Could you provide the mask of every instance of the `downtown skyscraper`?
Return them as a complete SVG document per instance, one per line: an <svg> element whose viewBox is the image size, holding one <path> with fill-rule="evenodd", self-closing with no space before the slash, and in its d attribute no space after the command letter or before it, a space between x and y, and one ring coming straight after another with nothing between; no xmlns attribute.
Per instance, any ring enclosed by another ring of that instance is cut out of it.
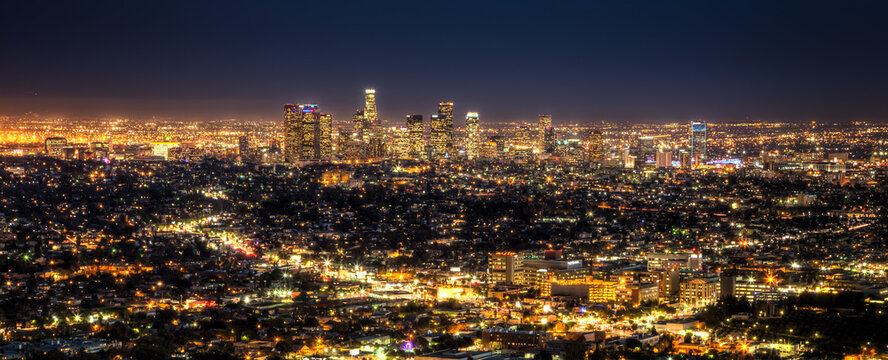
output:
<svg viewBox="0 0 888 360"><path fill-rule="evenodd" d="M369 141L368 137L376 137L381 136L381 132L379 128L379 122L376 101L376 93L375 89L365 89L365 104L363 112L363 125L364 137L363 141Z"/></svg>
<svg viewBox="0 0 888 360"><path fill-rule="evenodd" d="M536 141L537 145L540 150L544 150L546 147L545 139L547 129L551 127L552 119L552 115L548 114L539 114L538 118L537 137Z"/></svg>
<svg viewBox="0 0 888 360"><path fill-rule="evenodd" d="M437 159L452 155L453 141L453 102L439 102L437 114L432 115L431 124L430 144L432 147L432 156Z"/></svg>
<svg viewBox="0 0 888 360"><path fill-rule="evenodd" d="M286 161L291 162L302 160L328 158L332 156L332 115L319 112L316 104L305 104L297 106L292 104L286 104L284 116L285 138L285 155Z"/></svg>
<svg viewBox="0 0 888 360"><path fill-rule="evenodd" d="M587 161L593 163L602 163L604 156L604 145L602 132L598 130L589 130L586 135L585 146Z"/></svg>
<svg viewBox="0 0 888 360"><path fill-rule="evenodd" d="M424 158L424 144L423 139L424 135L423 122L423 116L420 114L410 114L406 116L406 125L409 132L409 156L416 158Z"/></svg>
<svg viewBox="0 0 888 360"><path fill-rule="evenodd" d="M465 131L466 135L465 148L466 155L469 160L473 160L479 158L480 146L480 140L479 117L477 112L467 112Z"/></svg>
<svg viewBox="0 0 888 360"><path fill-rule="evenodd" d="M367 142L367 133L364 124L364 110L356 110L352 117L352 121L354 130L354 134L355 140L363 142Z"/></svg>
<svg viewBox="0 0 888 360"><path fill-rule="evenodd" d="M284 149L285 158L287 162L294 162L298 160L301 154L301 132L302 126L301 111L298 106L291 104L284 105L284 126L285 130Z"/></svg>
<svg viewBox="0 0 888 360"><path fill-rule="evenodd" d="M690 137L689 141L690 145L690 154L692 167L696 167L705 163L706 159L707 123L704 120L700 119L697 121L692 121L690 125Z"/></svg>

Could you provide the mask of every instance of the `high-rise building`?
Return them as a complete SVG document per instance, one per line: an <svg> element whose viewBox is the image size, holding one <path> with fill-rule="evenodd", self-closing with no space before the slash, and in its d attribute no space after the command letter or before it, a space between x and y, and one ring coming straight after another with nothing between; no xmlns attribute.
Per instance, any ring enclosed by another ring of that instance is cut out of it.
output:
<svg viewBox="0 0 888 360"><path fill-rule="evenodd" d="M448 155L452 154L453 140L453 102L442 102L438 104L438 114L432 115L431 124L431 144L433 148L433 158L442 158Z"/></svg>
<svg viewBox="0 0 888 360"><path fill-rule="evenodd" d="M477 112L468 112L466 118L466 125L465 129L466 135L465 149L467 158L473 160L479 157L480 153L480 140L479 117Z"/></svg>
<svg viewBox="0 0 888 360"><path fill-rule="evenodd" d="M319 140L320 126L319 113L316 105L312 104L305 104L300 106L302 117L301 142L300 159L314 159L319 158L320 148Z"/></svg>
<svg viewBox="0 0 888 360"><path fill-rule="evenodd" d="M438 114L432 114L430 118L430 127L429 146L432 151L428 154L430 159L436 159L443 156L444 140L443 129L444 125Z"/></svg>
<svg viewBox="0 0 888 360"><path fill-rule="evenodd" d="M678 155L680 164L680 167L686 169L691 168L692 164L691 163L691 158L690 153L685 150L680 150Z"/></svg>
<svg viewBox="0 0 888 360"><path fill-rule="evenodd" d="M364 125L364 130L368 136L380 137L381 133L379 126L378 114L377 111L375 89L365 89L365 96L364 119L363 123Z"/></svg>
<svg viewBox="0 0 888 360"><path fill-rule="evenodd" d="M392 128L392 135L394 139L392 146L392 157L402 159L409 158L410 156L411 145L410 138L410 132L408 128L403 126Z"/></svg>
<svg viewBox="0 0 888 360"><path fill-rule="evenodd" d="M304 104L299 106L288 104L285 108L285 157L288 162L293 162L302 159L315 159L332 157L332 115L318 112L318 106L314 104Z"/></svg>
<svg viewBox="0 0 888 360"><path fill-rule="evenodd" d="M550 153L550 154L554 152L556 147L556 138L555 131L554 127L550 126L545 129L543 140L543 146L541 150L546 153Z"/></svg>
<svg viewBox="0 0 888 360"><path fill-rule="evenodd" d="M586 139L586 143L587 161L595 163L601 163L604 158L604 149L603 136L601 131L595 130L590 130L587 134Z"/></svg>
<svg viewBox="0 0 888 360"><path fill-rule="evenodd" d="M512 252L497 252L489 255L488 261L489 283L494 284L520 285L524 283L523 274L523 267L524 255Z"/></svg>
<svg viewBox="0 0 888 360"><path fill-rule="evenodd" d="M546 134L546 129L551 127L552 115L548 114L540 114L538 117L538 125L537 144L538 148L542 151L546 148L545 138Z"/></svg>
<svg viewBox="0 0 888 360"><path fill-rule="evenodd" d="M244 135L238 138L238 154L240 158L240 161L244 162L252 160L252 152L250 148L248 136Z"/></svg>
<svg viewBox="0 0 888 360"><path fill-rule="evenodd" d="M332 114L328 113L321 113L319 117L319 129L318 136L319 158L329 158L333 156L332 145Z"/></svg>
<svg viewBox="0 0 888 360"><path fill-rule="evenodd" d="M367 134L364 122L365 120L364 114L364 110L356 110L352 117L353 128L354 128L355 139L359 141L366 142L368 141Z"/></svg>
<svg viewBox="0 0 888 360"><path fill-rule="evenodd" d="M284 106L284 123L285 133L284 148L285 158L287 162L295 162L301 157L302 132L302 114L300 108L293 104L288 104Z"/></svg>
<svg viewBox="0 0 888 360"><path fill-rule="evenodd" d="M651 166L656 164L656 149L654 137L648 136L642 136L637 138L637 144L635 150L635 166L638 167Z"/></svg>
<svg viewBox="0 0 888 360"><path fill-rule="evenodd" d="M658 151L656 157L656 167L660 168L665 167L672 167L672 151Z"/></svg>
<svg viewBox="0 0 888 360"><path fill-rule="evenodd" d="M705 120L700 119L700 120L691 122L690 144L691 150L690 152L692 165L694 167L704 163L707 157L706 151L707 127Z"/></svg>
<svg viewBox="0 0 888 360"><path fill-rule="evenodd" d="M409 133L409 156L416 158L422 158L424 146L423 139L423 119L421 114L410 114L406 116L406 123Z"/></svg>

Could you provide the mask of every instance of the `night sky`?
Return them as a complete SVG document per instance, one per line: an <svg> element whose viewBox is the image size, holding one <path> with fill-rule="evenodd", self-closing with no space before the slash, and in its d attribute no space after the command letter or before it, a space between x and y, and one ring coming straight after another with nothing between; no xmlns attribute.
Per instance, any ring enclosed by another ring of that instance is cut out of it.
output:
<svg viewBox="0 0 888 360"><path fill-rule="evenodd" d="M888 1L612 1L608 2L512 1L243 1L66 1L0 0L0 114L37 113L79 116L118 115L141 118L154 115L179 119L279 119L283 103L315 103L341 121L362 105L363 87L376 87L381 118L402 123L406 113L431 114L440 100L454 100L458 119L468 111L480 111L482 121L533 121L538 113L554 113L555 123L606 121L684 121L701 117L713 122L742 120L748 113L755 120L822 121L888 120Z"/></svg>

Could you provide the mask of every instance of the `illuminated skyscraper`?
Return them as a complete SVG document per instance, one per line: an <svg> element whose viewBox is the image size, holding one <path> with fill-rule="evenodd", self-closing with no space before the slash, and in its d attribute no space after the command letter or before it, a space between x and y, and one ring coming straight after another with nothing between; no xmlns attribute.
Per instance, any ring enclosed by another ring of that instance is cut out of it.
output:
<svg viewBox="0 0 888 360"><path fill-rule="evenodd" d="M288 104L284 106L284 123L285 133L284 148L285 158L287 162L295 162L300 158L301 154L302 135L301 131L302 127L301 111L295 104Z"/></svg>
<svg viewBox="0 0 888 360"><path fill-rule="evenodd" d="M477 112L468 112L466 118L466 125L465 129L466 135L465 149L468 159L473 160L479 157L480 145L480 140L479 117Z"/></svg>
<svg viewBox="0 0 888 360"><path fill-rule="evenodd" d="M545 128L543 140L543 147L541 150L546 153L552 153L555 151L556 143L556 138L555 131L554 127L550 126Z"/></svg>
<svg viewBox="0 0 888 360"><path fill-rule="evenodd" d="M394 158L404 159L410 157L411 144L410 139L410 132L408 128L403 126L392 128L392 133L394 140L392 146L391 153Z"/></svg>
<svg viewBox="0 0 888 360"><path fill-rule="evenodd" d="M438 104L438 114L432 115L431 124L431 144L433 148L433 156L436 158L442 158L449 154L452 154L453 140L453 102L442 102Z"/></svg>
<svg viewBox="0 0 888 360"><path fill-rule="evenodd" d="M364 124L364 110L356 110L352 118L355 137L356 140L364 142L367 142L366 136L367 136L366 130Z"/></svg>
<svg viewBox="0 0 888 360"><path fill-rule="evenodd" d="M654 137L648 136L642 136L637 138L637 142L634 153L635 157L635 167L640 168L646 166L655 166L656 162L656 151L657 153Z"/></svg>
<svg viewBox="0 0 888 360"><path fill-rule="evenodd" d="M318 106L313 104L305 104L297 106L289 103L285 108L285 157L288 162L293 162L303 159L317 159L332 157L332 115L318 112Z"/></svg>
<svg viewBox="0 0 888 360"><path fill-rule="evenodd" d="M548 114L540 114L538 118L538 124L537 145L540 150L544 150L546 148L545 143L545 133L547 128L551 127L552 116Z"/></svg>
<svg viewBox="0 0 888 360"><path fill-rule="evenodd" d="M248 136L243 135L238 138L238 154L240 158L240 161L245 162L252 160L252 152L250 148Z"/></svg>
<svg viewBox="0 0 888 360"><path fill-rule="evenodd" d="M363 128L366 134L365 136L373 136L377 137L381 136L381 132L379 129L379 123L376 102L375 89L365 89L365 100Z"/></svg>
<svg viewBox="0 0 888 360"><path fill-rule="evenodd" d="M700 120L691 122L690 145L690 151L692 166L695 167L705 162L707 156L706 155L707 126L704 120L700 119Z"/></svg>
<svg viewBox="0 0 888 360"><path fill-rule="evenodd" d="M421 114L411 114L406 116L406 123L409 133L409 156L417 158L423 157L424 148L423 139L423 119Z"/></svg>
<svg viewBox="0 0 888 360"><path fill-rule="evenodd" d="M604 153L604 148L603 137L601 131L595 130L590 130L587 134L586 140L586 144L587 158L589 162L597 163L601 163L603 161Z"/></svg>
<svg viewBox="0 0 888 360"><path fill-rule="evenodd" d="M444 129L443 121L438 114L432 114L430 120L430 127L429 146L432 150L429 154L429 159L436 159L442 157L445 152L444 147Z"/></svg>
<svg viewBox="0 0 888 360"><path fill-rule="evenodd" d="M321 113L319 117L319 121L318 142L319 152L318 154L320 158L329 158L333 156L332 145L332 114L326 113Z"/></svg>
<svg viewBox="0 0 888 360"><path fill-rule="evenodd" d="M317 110L317 105L311 104L305 104L300 106L300 110L302 115L302 127L301 131L302 137L301 144L300 159L315 159L319 158L320 148L319 140L320 126L319 112Z"/></svg>
<svg viewBox="0 0 888 360"><path fill-rule="evenodd" d="M656 167L660 168L665 167L672 167L672 151L659 151L656 155Z"/></svg>

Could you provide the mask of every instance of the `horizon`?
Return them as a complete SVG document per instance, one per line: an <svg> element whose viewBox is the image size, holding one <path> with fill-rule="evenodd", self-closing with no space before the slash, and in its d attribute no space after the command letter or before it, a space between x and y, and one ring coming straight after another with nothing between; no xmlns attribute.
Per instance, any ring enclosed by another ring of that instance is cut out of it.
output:
<svg viewBox="0 0 888 360"><path fill-rule="evenodd" d="M530 121L538 113L552 113L555 124L607 122L649 123L677 122L700 118L720 123L749 116L780 122L829 122L882 121L888 118L885 102L888 48L882 41L888 34L878 18L888 4L867 2L741 3L618 3L612 2L537 4L518 2L509 7L453 1L445 6L408 2L346 4L336 1L305 7L303 3L273 2L246 6L235 3L160 2L149 7L134 3L111 3L100 7L44 2L13 2L0 5L0 29L10 37L0 39L0 44L11 55L0 59L0 112L10 114L31 112L90 117L112 114L131 118L160 117L201 120L230 118L280 120L284 103L314 103L345 122L362 103L362 88L378 88L380 118L399 123L407 113L432 114L438 101L454 101L457 115L476 110L484 118L502 122ZM282 15L310 11L323 24L303 24Z"/></svg>

